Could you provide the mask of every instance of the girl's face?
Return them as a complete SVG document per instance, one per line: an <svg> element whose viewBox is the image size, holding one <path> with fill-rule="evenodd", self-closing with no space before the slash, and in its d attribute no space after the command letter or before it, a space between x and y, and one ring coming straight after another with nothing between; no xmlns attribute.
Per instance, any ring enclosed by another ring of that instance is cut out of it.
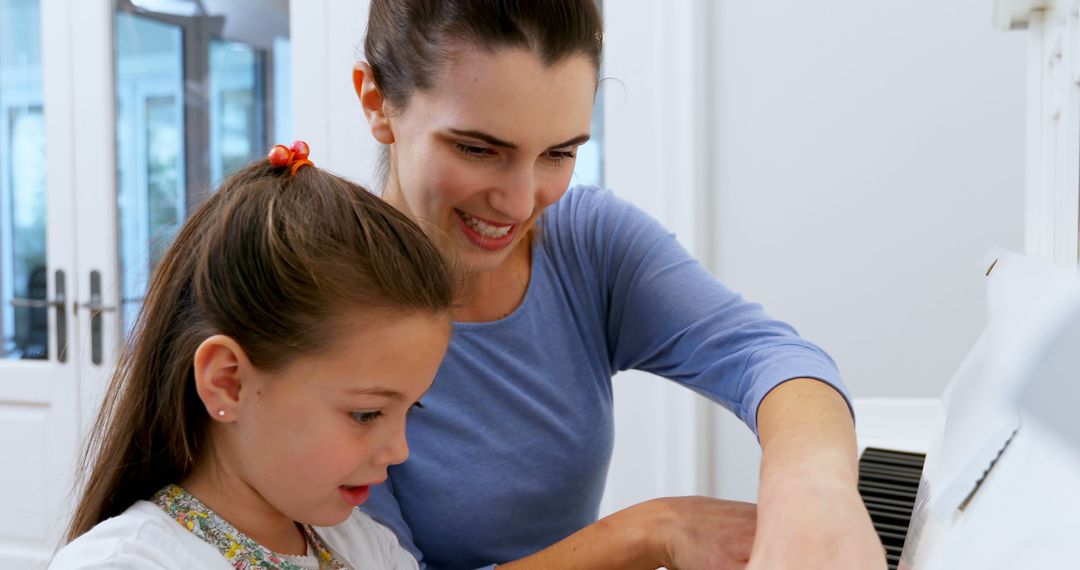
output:
<svg viewBox="0 0 1080 570"><path fill-rule="evenodd" d="M393 137L385 198L400 209L418 219L429 233L437 228L435 239L449 256L472 272L496 269L525 238L543 210L564 195L572 176L577 148L589 139L591 114L596 88L596 68L583 56L570 57L547 68L534 52L522 49L503 49L493 53L480 49L462 50L448 63L430 91L414 93L403 110L391 112L388 118Z"/></svg>
<svg viewBox="0 0 1080 570"><path fill-rule="evenodd" d="M430 387L450 339L450 317L385 312L380 315L369 314L353 320L354 326L344 334L335 348L318 356L299 359L272 374L252 370L242 384L235 415L227 449L236 456L230 461L245 483L273 508L294 521L327 527L344 521L358 504L366 500L369 487L385 481L388 466L404 462L409 453L405 438L406 415Z"/></svg>

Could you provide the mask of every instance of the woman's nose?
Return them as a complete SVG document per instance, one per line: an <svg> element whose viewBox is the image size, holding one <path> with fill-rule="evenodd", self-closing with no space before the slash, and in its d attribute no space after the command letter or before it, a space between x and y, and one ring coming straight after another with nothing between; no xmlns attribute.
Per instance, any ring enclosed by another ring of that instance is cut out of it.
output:
<svg viewBox="0 0 1080 570"><path fill-rule="evenodd" d="M536 181L532 168L517 168L509 172L498 189L489 195L489 203L492 208L506 217L510 221L517 223L523 222L531 216L535 207L536 195Z"/></svg>

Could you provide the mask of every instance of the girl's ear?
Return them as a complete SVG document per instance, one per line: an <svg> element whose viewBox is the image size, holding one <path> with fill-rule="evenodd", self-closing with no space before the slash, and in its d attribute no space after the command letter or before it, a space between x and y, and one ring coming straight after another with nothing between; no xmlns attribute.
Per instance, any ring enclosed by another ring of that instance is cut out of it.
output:
<svg viewBox="0 0 1080 570"><path fill-rule="evenodd" d="M212 419L228 422L236 420L239 409L240 396L247 371L251 370L250 363L241 347L230 337L222 335L214 335L204 340L197 349L194 358L194 371L197 392Z"/></svg>
<svg viewBox="0 0 1080 570"><path fill-rule="evenodd" d="M386 113L386 102L374 80L371 67L367 62L358 62L353 68L353 82L355 91L359 99L373 137L382 144L391 144L395 141L392 129Z"/></svg>

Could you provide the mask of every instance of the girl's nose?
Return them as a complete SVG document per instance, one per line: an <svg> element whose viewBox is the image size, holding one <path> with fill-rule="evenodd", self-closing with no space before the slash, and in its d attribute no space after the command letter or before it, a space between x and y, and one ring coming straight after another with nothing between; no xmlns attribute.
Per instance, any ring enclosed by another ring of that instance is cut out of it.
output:
<svg viewBox="0 0 1080 570"><path fill-rule="evenodd" d="M381 446L379 452L375 458L375 462L379 465L394 465L402 463L409 457L409 449L405 435L404 423L402 425L385 445Z"/></svg>

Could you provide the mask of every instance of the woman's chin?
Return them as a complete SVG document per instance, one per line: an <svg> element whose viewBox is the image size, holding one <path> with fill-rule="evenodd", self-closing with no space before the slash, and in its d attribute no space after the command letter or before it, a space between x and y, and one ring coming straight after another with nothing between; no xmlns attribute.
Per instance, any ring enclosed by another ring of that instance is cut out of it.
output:
<svg viewBox="0 0 1080 570"><path fill-rule="evenodd" d="M503 266L510 257L510 253L513 249L513 245L502 250L492 251L482 249L468 244L458 248L457 255L458 267L467 275L484 273L496 270Z"/></svg>

